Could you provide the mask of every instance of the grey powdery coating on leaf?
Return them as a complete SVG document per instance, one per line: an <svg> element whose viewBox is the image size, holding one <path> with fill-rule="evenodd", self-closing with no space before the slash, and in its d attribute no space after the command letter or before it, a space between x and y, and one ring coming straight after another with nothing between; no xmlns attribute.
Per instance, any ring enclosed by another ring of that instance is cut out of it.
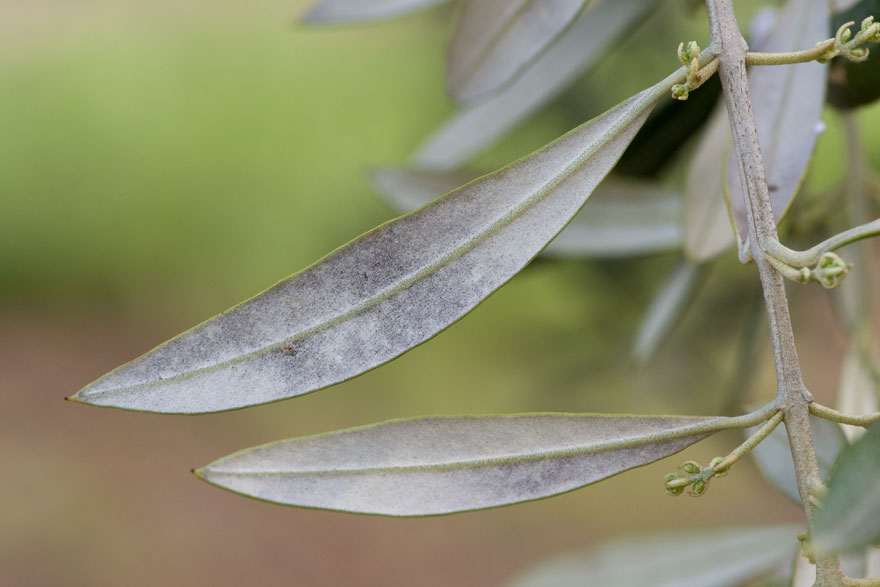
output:
<svg viewBox="0 0 880 587"><path fill-rule="evenodd" d="M186 332L87 386L70 399L91 404L165 413L198 413L228 410L293 397L343 381L383 364L436 334L460 318L522 269L572 218L616 162L642 124L659 94L660 85L637 95L518 162L467 185L413 213L387 223L344 246L308 268L250 300Z"/></svg>
<svg viewBox="0 0 880 587"><path fill-rule="evenodd" d="M219 460L196 472L200 478L231 491L280 504L395 516L436 515L497 506L541 498L569 491L677 452L711 434L704 429L697 434L692 431L703 424L724 420L717 418L543 414L526 414L509 416L441 417L395 421L344 431L282 441L242 451ZM658 441L655 435L679 432L681 437Z"/></svg>
<svg viewBox="0 0 880 587"><path fill-rule="evenodd" d="M778 222L790 205L798 190L813 154L818 136L824 128L821 119L825 98L827 65L811 62L794 65L752 67L749 72L749 86L761 150L763 155L774 218ZM803 50L829 37L830 12L827 0L792 0L786 3L768 40L761 45L761 51L782 52ZM736 153L731 149L726 169L728 195L740 244L740 255L742 259L748 236L746 196L741 179L741 171Z"/></svg>
<svg viewBox="0 0 880 587"><path fill-rule="evenodd" d="M511 80L558 38L584 8L586 0L464 0L459 14L458 23L450 45L447 78L450 94L457 100L464 102L472 101L497 90Z"/></svg>
<svg viewBox="0 0 880 587"><path fill-rule="evenodd" d="M880 544L880 422L876 422L867 428L867 432L841 455L830 480L829 490L822 503L815 523L813 545L817 550L838 552L854 550L872 544Z"/></svg>
<svg viewBox="0 0 880 587"><path fill-rule="evenodd" d="M380 20L392 18L420 10L449 0L322 0L317 2L302 16L301 20L306 23L339 23Z"/></svg>
<svg viewBox="0 0 880 587"><path fill-rule="evenodd" d="M574 587L597 586L632 587L733 587L767 571L784 559L790 559L799 546L795 537L802 528L791 525L747 528L694 529L626 537L596 546L582 552L560 556L543 563L514 580L509 587Z"/></svg>

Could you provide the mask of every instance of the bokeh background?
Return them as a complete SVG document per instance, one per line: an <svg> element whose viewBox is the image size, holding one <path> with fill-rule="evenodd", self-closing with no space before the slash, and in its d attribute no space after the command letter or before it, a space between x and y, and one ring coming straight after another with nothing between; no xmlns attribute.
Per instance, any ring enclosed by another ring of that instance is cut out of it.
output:
<svg viewBox="0 0 880 587"><path fill-rule="evenodd" d="M0 584L11 586L284 585L499 585L529 564L557 551L636 531L801 520L801 512L767 484L748 461L698 500L665 496L661 476L678 465L681 455L557 498L488 511L425 519L393 519L284 508L237 497L201 483L188 471L236 450L269 441L402 417L540 411L733 414L741 405L770 397L775 389L769 349L762 332L747 386L737 386L737 344L754 302L756 274L728 254L711 271L693 305L655 357L643 369L634 369L629 352L640 315L680 255L673 253L623 261L539 261L448 331L386 366L317 394L231 413L193 417L139 414L67 404L63 398L117 365L272 284L395 214L370 188L366 172L372 165L404 165L416 145L454 109L443 89L444 54L453 10L446 6L388 23L359 27L301 28L294 20L308 4L303 0L0 0ZM680 39L707 37L697 2L668 2L567 93L476 163L495 167L526 153L652 82L677 65L674 49ZM835 322L829 295L817 288L791 287L794 318L807 382L817 397L832 402L845 335ZM817 162L793 211L834 191L845 172L837 115L829 111ZM717 435L686 452L698 460L726 453L742 439L733 431ZM866 128L879 128L880 110L871 106L858 114ZM870 133L867 153L875 168L880 164L880 135ZM737 2L745 20L756 3Z"/></svg>

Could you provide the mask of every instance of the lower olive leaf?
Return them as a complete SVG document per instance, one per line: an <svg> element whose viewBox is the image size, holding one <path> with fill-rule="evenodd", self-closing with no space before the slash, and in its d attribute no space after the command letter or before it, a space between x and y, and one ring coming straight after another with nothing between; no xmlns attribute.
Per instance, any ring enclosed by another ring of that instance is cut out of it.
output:
<svg viewBox="0 0 880 587"><path fill-rule="evenodd" d="M458 19L458 23L449 48L447 83L451 95L458 101L469 102L497 90L510 81L559 37L585 7L585 0L463 0Z"/></svg>
<svg viewBox="0 0 880 587"><path fill-rule="evenodd" d="M261 294L184 333L80 390L71 400L97 405L166 413L198 413L228 410L297 396L343 381L383 364L428 339L455 322L526 266L580 209L623 152L669 83L664 80L517 162L477 180L412 213L378 227Z"/></svg>
<svg viewBox="0 0 880 587"><path fill-rule="evenodd" d="M651 0L597 0L588 7L559 39L525 69L516 80L488 98L454 113L423 143L413 158L419 167L434 169L455 169L489 146L565 90L579 75L596 62L612 44L658 3Z"/></svg>
<svg viewBox="0 0 880 587"><path fill-rule="evenodd" d="M397 516L435 515L492 507L546 497L575 489L677 452L724 427L726 418L717 418L541 413L503 416L436 417L394 421L332 433L281 441L231 454L195 472L200 478L220 487L255 498L288 505Z"/></svg>
<svg viewBox="0 0 880 587"><path fill-rule="evenodd" d="M592 547L581 552L556 557L533 568L511 582L509 587L579 587L586 586L643 587L649 585L653 587L733 587L764 573L797 551L798 545L793 537L801 528L791 525L720 528L671 531L622 538Z"/></svg>
<svg viewBox="0 0 880 587"><path fill-rule="evenodd" d="M599 185L585 207L573 218L571 222L545 249L544 254L555 256L614 257L643 254L673 249L681 244L681 199L679 195L653 182L617 178L613 174ZM467 182L471 177L460 172L409 170L385 168L373 171L372 178L377 190L398 210L406 212L422 206L439 196Z"/></svg>
<svg viewBox="0 0 880 587"><path fill-rule="evenodd" d="M762 475L795 503L801 503L793 461L787 433L783 426L779 426L752 451ZM819 468L823 478L827 480L835 461L843 448L848 445L840 425L811 415L810 423L814 446ZM745 430L746 439L757 430L758 426Z"/></svg>
<svg viewBox="0 0 880 587"><path fill-rule="evenodd" d="M880 421L868 427L864 435L841 454L831 478L827 494L823 499L814 526L813 546L820 552L837 552L850 551L872 544L880 544Z"/></svg>
<svg viewBox="0 0 880 587"><path fill-rule="evenodd" d="M306 23L314 24L321 23L342 23L379 20L387 19L424 9L449 0L320 0L313 5L303 16L301 20Z"/></svg>
<svg viewBox="0 0 880 587"><path fill-rule="evenodd" d="M825 65L811 62L777 67L752 67L749 73L749 85L757 130L764 162L774 218L778 222L787 210L798 190L814 151L818 136L824 128L821 117L824 100L827 69ZM762 50L768 52L795 51L810 47L818 40L827 38L830 14L827 0L793 0L786 3L768 40L762 44ZM749 232L746 207L747 195L742 181L738 156L732 148L726 167L726 186L739 241L740 255L744 259Z"/></svg>

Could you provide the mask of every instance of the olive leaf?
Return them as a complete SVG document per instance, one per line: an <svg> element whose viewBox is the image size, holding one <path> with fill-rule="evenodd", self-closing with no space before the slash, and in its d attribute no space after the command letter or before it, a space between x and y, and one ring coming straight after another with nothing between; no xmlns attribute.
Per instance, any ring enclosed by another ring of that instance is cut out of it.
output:
<svg viewBox="0 0 880 587"><path fill-rule="evenodd" d="M764 477L795 503L801 503L788 437L785 428L779 425L769 436L756 447L752 451L759 469ZM811 415L810 424L815 451L821 475L827 480L838 455L848 444L840 425ZM745 431L746 438L755 433L759 427L752 427Z"/></svg>
<svg viewBox="0 0 880 587"><path fill-rule="evenodd" d="M827 69L826 65L811 62L780 67L752 67L749 73L749 86L761 150L764 160L772 208L777 222L786 212L799 188L813 154L818 136L824 129L821 116L824 103ZM781 52L801 50L811 46L819 39L828 38L830 12L827 0L789 0L783 9L771 34L761 49L767 52ZM740 255L744 259L749 231L746 207L746 195L737 154L731 149L726 168L726 187L739 241Z"/></svg>
<svg viewBox="0 0 880 587"><path fill-rule="evenodd" d="M516 80L492 96L476 104L461 109L451 115L421 146L413 157L417 166L430 169L456 169L495 142L557 96L588 68L596 63L606 50L630 27L657 4L651 0L598 0L590 5L558 40L528 66Z"/></svg>
<svg viewBox="0 0 880 587"><path fill-rule="evenodd" d="M695 264L713 259L733 246L736 239L732 226L730 212L724 192L722 168L730 149L730 130L724 104L719 104L703 132L688 171L684 194L685 201L683 226L684 238L684 252L687 259Z"/></svg>
<svg viewBox="0 0 880 587"><path fill-rule="evenodd" d="M791 525L719 528L670 531L622 538L597 545L582 552L558 556L527 571L510 583L510 587L580 587L590 585L605 585L619 587L671 587L688 586L711 587L734 587L771 569L780 561L789 558L797 551L798 545L793 536L801 529Z"/></svg>
<svg viewBox="0 0 880 587"><path fill-rule="evenodd" d="M544 254L555 256L613 257L643 254L673 249L681 244L681 198L674 192L651 182L622 179L611 176L599 185L586 206L573 218L571 222L545 249ZM441 172L384 168L372 172L373 186L399 211L410 211L426 204L440 195L468 182L473 176L460 172Z"/></svg>
<svg viewBox="0 0 880 587"><path fill-rule="evenodd" d="M868 427L864 435L841 454L830 481L828 492L821 504L814 526L813 545L820 552L836 552L849 551L880 542L880 421Z"/></svg>
<svg viewBox="0 0 880 587"><path fill-rule="evenodd" d="M507 84L559 37L585 7L585 0L464 0L459 15L458 23L450 45L447 75L447 85L452 96L458 101L467 102L481 98Z"/></svg>
<svg viewBox="0 0 880 587"><path fill-rule="evenodd" d="M878 400L880 396L880 354L877 353L869 335L861 339L866 341L866 345L861 345L856 341L852 342L844 356L838 384L837 403L840 411L851 414L866 414L880 411ZM844 426L843 431L849 440L853 441L862 435L863 431L860 427Z"/></svg>
<svg viewBox="0 0 880 587"><path fill-rule="evenodd" d="M363 21L370 21L388 19L427 8L449 0L321 0L313 5L301 18L302 22L313 24L318 23L341 23Z"/></svg>
<svg viewBox="0 0 880 587"><path fill-rule="evenodd" d="M359 428L281 441L241 451L211 463L195 473L210 483L241 494L280 504L395 516L435 515L511 504L566 492L678 452L724 426L727 418L712 418L541 413L500 416L436 417L392 421Z"/></svg>
<svg viewBox="0 0 880 587"><path fill-rule="evenodd" d="M688 170L684 195L685 199L684 228L684 252L687 259L694 263L701 263L716 258L734 245L736 241L733 225L733 216L725 189L724 176L724 166L730 155L731 147L731 135L725 103L721 100L716 106L700 138ZM753 51L764 51L778 21L776 11L769 8L762 8L756 12L749 25L750 46Z"/></svg>
<svg viewBox="0 0 880 587"><path fill-rule="evenodd" d="M674 271L670 272L669 276L656 293L640 322L633 346L632 355L635 361L641 365L645 363L651 358L679 320L696 294L706 269L704 264L695 265L683 260Z"/></svg>
<svg viewBox="0 0 880 587"><path fill-rule="evenodd" d="M293 397L346 380L386 362L437 334L459 319L528 264L574 216L620 156L666 88L665 80L579 127L531 155L463 187L417 211L376 228L254 298L186 332L85 387L70 399L91 404L165 413L198 413L228 410Z"/></svg>

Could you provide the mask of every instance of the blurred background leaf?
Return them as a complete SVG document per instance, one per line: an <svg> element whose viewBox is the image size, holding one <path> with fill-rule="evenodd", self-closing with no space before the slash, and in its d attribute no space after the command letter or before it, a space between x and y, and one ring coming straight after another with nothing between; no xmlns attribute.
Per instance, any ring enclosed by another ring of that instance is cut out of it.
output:
<svg viewBox="0 0 880 587"><path fill-rule="evenodd" d="M544 563L529 571L512 583L510 587L574 587L582 585L614 585L618 587L641 587L649 584L658 587L686 586L701 587L731 587L765 573L781 560L789 558L798 548L790 534L799 530L794 526L727 528L704 531L679 531L637 536L604 544L582 553L566 555Z"/></svg>

